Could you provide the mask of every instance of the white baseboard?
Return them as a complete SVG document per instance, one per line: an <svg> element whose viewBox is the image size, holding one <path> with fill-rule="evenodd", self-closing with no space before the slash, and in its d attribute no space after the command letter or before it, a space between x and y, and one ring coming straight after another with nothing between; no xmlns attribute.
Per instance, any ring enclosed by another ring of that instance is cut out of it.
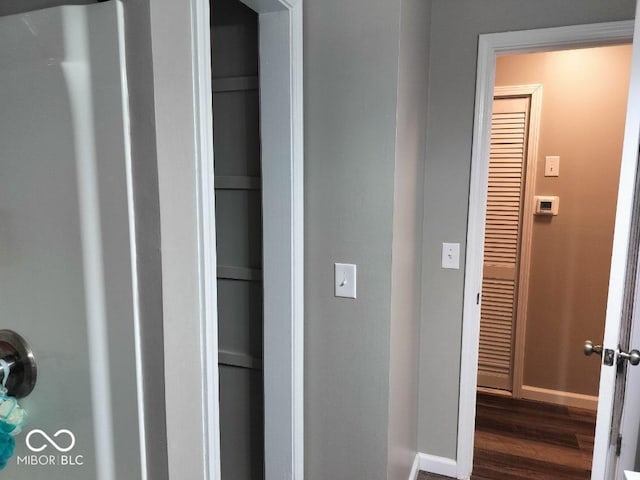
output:
<svg viewBox="0 0 640 480"><path fill-rule="evenodd" d="M417 456L419 459L419 470L440 475L447 476L453 478L457 478L457 462L452 459L422 453L418 453Z"/></svg>
<svg viewBox="0 0 640 480"><path fill-rule="evenodd" d="M523 385L521 391L522 398L532 400L541 401L554 404L587 409L597 411L598 397L570 392L559 391L530 386Z"/></svg>
<svg viewBox="0 0 640 480"><path fill-rule="evenodd" d="M417 480L417 479L419 472L419 454L416 454L411 470L408 480Z"/></svg>

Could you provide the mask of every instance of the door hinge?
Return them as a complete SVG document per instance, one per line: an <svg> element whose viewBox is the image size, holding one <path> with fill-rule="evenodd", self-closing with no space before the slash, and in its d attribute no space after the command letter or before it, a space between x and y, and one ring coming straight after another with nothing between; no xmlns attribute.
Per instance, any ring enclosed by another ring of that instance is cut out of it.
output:
<svg viewBox="0 0 640 480"><path fill-rule="evenodd" d="M618 456L619 457L621 453L622 443L622 436L623 435L619 434L616 441L616 456Z"/></svg>
<svg viewBox="0 0 640 480"><path fill-rule="evenodd" d="M479 305L480 303L480 293L477 293L476 304Z"/></svg>

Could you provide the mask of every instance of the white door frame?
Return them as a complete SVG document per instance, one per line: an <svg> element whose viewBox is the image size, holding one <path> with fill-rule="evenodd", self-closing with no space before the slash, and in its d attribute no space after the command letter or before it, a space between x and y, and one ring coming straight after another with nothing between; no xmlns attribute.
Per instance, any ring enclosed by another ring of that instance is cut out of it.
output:
<svg viewBox="0 0 640 480"><path fill-rule="evenodd" d="M214 480L220 477L219 402L214 185L213 161L209 0L153 0L150 5L162 245L163 317L169 476L173 480ZM303 479L303 205L302 0L245 0L246 4L259 13L261 115L266 121L261 122L263 175L264 257L264 291L265 471L267 480Z"/></svg>
<svg viewBox="0 0 640 480"><path fill-rule="evenodd" d="M495 77L495 59L498 54L526 53L630 42L633 36L634 22L630 21L614 22L480 35L479 41L471 175L465 273L464 299L457 449L457 478L469 478L472 470L475 421L479 335L480 307L477 301L478 295L481 291L488 170L491 119ZM631 209L618 206L611 273L611 278L624 280ZM621 172L621 189L628 197L629 208L632 204L636 164L624 166ZM621 297L623 289L611 286L608 315L618 314L622 302L610 299L613 292ZM601 394L603 390L603 381L613 386L613 380L607 374L615 374L612 367L601 375ZM598 429L607 431L611 420L598 416ZM618 331L605 332L605 339L615 337L617 345ZM605 478L594 470L593 478Z"/></svg>

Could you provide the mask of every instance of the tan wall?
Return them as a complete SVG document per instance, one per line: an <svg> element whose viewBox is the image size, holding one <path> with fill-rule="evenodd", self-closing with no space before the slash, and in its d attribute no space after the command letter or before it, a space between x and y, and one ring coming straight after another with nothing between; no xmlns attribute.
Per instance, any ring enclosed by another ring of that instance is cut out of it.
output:
<svg viewBox="0 0 640 480"><path fill-rule="evenodd" d="M552 218L538 216L534 219L526 335L524 385L597 396L599 376L599 361L582 355L582 347L586 338L601 343L603 335L617 190L628 86L631 49L628 45L579 50L503 56L497 59L496 86L538 83L543 85L541 126L535 190L537 195L556 195L560 197L559 215ZM560 177L544 177L544 162L547 155L560 155Z"/></svg>

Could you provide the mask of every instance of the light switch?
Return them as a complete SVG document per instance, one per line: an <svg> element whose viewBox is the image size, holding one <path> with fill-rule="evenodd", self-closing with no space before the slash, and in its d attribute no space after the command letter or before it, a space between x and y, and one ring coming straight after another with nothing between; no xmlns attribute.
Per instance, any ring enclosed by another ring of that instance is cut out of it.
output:
<svg viewBox="0 0 640 480"><path fill-rule="evenodd" d="M442 243L442 268L447 269L459 269L460 243Z"/></svg>
<svg viewBox="0 0 640 480"><path fill-rule="evenodd" d="M352 264L335 263L334 267L335 277L335 296L337 297L356 298L356 265Z"/></svg>
<svg viewBox="0 0 640 480"><path fill-rule="evenodd" d="M546 156L545 161L545 177L559 177L559 166L560 156Z"/></svg>

